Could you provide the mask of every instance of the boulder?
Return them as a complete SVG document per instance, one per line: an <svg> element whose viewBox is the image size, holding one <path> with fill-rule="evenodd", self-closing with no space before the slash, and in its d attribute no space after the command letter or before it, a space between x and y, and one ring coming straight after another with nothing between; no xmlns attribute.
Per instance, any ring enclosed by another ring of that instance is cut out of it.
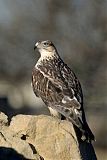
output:
<svg viewBox="0 0 107 160"><path fill-rule="evenodd" d="M4 123L4 128L2 126L2 129L0 133L0 145L1 147L5 147L5 150L13 149L16 153L20 155L26 159L41 160L92 160L96 160L96 158L94 150L91 144L84 142L82 143L78 142L73 126L70 122L66 121L62 121L56 118L44 115L35 116L31 115L18 115L13 117L11 121L9 126L5 125L6 123ZM6 122L5 118L4 117L5 122ZM2 117L1 115L0 118Z"/></svg>

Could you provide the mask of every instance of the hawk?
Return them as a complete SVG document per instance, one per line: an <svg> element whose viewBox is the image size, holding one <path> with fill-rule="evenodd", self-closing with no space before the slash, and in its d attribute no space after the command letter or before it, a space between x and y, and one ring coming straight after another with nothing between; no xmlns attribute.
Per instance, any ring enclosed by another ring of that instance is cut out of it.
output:
<svg viewBox="0 0 107 160"><path fill-rule="evenodd" d="M78 129L81 134L80 140L86 140L90 143L93 139L94 141L94 136L87 124L83 107L83 96L81 87L80 83L75 74L63 61L60 57L55 46L54 45L50 40L45 40L47 41L38 41L35 45L34 49L38 48L37 49L40 53L40 57L33 69L32 74L32 84L33 90L36 96L41 98L46 105L49 109L51 114L52 115L59 118L64 117L72 123L76 129L77 131Z"/></svg>

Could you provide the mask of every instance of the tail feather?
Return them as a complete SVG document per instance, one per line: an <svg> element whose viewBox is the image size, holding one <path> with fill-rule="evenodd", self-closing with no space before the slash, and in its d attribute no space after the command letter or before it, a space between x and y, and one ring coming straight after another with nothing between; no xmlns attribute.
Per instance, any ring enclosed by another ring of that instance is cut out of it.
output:
<svg viewBox="0 0 107 160"><path fill-rule="evenodd" d="M92 140L95 141L95 137L88 125L86 122L84 129L85 130L84 134L86 138L87 141L91 142Z"/></svg>

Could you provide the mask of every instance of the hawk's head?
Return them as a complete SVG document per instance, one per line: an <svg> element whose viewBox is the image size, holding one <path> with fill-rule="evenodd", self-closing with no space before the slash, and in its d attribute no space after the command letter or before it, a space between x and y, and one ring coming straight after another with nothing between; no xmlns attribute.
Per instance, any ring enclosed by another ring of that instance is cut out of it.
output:
<svg viewBox="0 0 107 160"><path fill-rule="evenodd" d="M35 44L34 49L36 49L37 48L41 55L41 57L45 58L48 57L55 56L57 53L56 49L52 42L49 40L45 40L47 41L39 41Z"/></svg>

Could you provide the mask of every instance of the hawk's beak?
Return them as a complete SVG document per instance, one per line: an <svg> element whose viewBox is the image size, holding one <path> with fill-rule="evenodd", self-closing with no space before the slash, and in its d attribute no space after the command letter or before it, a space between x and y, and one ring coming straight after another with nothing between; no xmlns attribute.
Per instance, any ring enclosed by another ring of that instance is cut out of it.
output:
<svg viewBox="0 0 107 160"><path fill-rule="evenodd" d="M39 42L37 42L34 47L34 50L38 48L37 47L39 44Z"/></svg>
<svg viewBox="0 0 107 160"><path fill-rule="evenodd" d="M35 45L34 48L34 50L38 47Z"/></svg>

